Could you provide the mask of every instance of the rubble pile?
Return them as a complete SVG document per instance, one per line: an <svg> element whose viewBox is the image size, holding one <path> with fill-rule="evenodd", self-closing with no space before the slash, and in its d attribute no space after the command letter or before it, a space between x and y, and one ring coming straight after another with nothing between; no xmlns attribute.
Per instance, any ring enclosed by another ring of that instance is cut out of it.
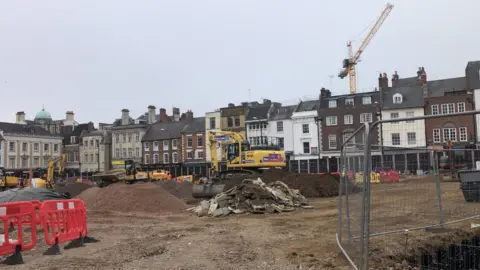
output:
<svg viewBox="0 0 480 270"><path fill-rule="evenodd" d="M266 184L259 178L256 180L246 179L239 185L235 186L224 192L216 195L215 197L209 200L202 200L198 206L186 209L195 213L199 216L212 216L214 217L225 216L232 213L238 214L245 213L274 213L294 211L297 207L310 208L306 199L298 190L289 188L285 183L278 181Z"/></svg>

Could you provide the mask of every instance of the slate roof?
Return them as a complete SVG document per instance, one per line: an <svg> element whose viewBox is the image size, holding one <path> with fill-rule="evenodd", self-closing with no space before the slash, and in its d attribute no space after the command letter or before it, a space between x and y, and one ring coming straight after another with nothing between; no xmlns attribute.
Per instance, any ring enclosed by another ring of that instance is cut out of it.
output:
<svg viewBox="0 0 480 270"><path fill-rule="evenodd" d="M81 137L98 136L102 136L104 135L103 131L97 130L83 130L80 136ZM75 136L74 134L73 136Z"/></svg>
<svg viewBox="0 0 480 270"><path fill-rule="evenodd" d="M41 127L36 125L28 125L12 123L4 122L0 122L0 130L4 131L4 135L5 137L5 133L16 134L26 134L33 135L31 134L42 136L47 136L60 137L59 135L53 134Z"/></svg>
<svg viewBox="0 0 480 270"><path fill-rule="evenodd" d="M312 100L308 101L303 101L299 103L297 110L296 108L295 112L299 112L312 111L317 110L318 104L319 104L319 100Z"/></svg>
<svg viewBox="0 0 480 270"><path fill-rule="evenodd" d="M250 108L245 121L250 121L267 119L268 114L270 107L270 105L266 106L260 106L258 107Z"/></svg>
<svg viewBox="0 0 480 270"><path fill-rule="evenodd" d="M298 105L294 105L290 106L287 106L277 107L273 109L270 115L269 121L279 121L283 120L290 119L292 114L297 106Z"/></svg>
<svg viewBox="0 0 480 270"><path fill-rule="evenodd" d="M169 139L171 133L171 138L180 138L183 130L189 123L187 122L171 122L169 123L156 123L151 125L147 130L145 134L142 139L142 141L148 141L165 140Z"/></svg>
<svg viewBox="0 0 480 270"><path fill-rule="evenodd" d="M387 88L384 94L383 105L383 109L402 109L409 108L424 107L424 101L423 90L422 86L418 85L414 85L412 86L407 86L391 88ZM398 104L393 102L393 94L400 93L403 97L402 103Z"/></svg>
<svg viewBox="0 0 480 270"><path fill-rule="evenodd" d="M196 117L198 118L194 118L192 122L187 124L182 131L182 133L189 133L204 132L205 130L205 117Z"/></svg>
<svg viewBox="0 0 480 270"><path fill-rule="evenodd" d="M70 133L66 134L63 138L63 145L70 145L70 139L72 136L79 137L82 133L84 131L89 130L89 127L93 126L93 123L91 122L87 123L80 124L74 128L74 130Z"/></svg>
<svg viewBox="0 0 480 270"><path fill-rule="evenodd" d="M406 78L402 78L398 79L396 86L396 87L400 87L411 86L417 85L417 82L418 78L416 77L408 77Z"/></svg>
<svg viewBox="0 0 480 270"><path fill-rule="evenodd" d="M456 90L456 91L461 90L465 90L466 88L466 78L464 77L458 77L456 78L445 79L443 80L428 81L428 89L430 93L430 97L437 97L444 96L445 92Z"/></svg>

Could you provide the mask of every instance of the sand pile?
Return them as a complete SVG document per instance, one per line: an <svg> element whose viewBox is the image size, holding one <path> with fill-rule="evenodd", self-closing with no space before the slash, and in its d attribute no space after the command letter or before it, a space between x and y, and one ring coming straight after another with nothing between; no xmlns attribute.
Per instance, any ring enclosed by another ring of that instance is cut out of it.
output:
<svg viewBox="0 0 480 270"><path fill-rule="evenodd" d="M92 188L92 185L90 185L83 183L71 183L73 184L68 184L64 186L56 186L55 191L59 193L68 193L71 195L70 196L74 197L78 195L84 191L90 188Z"/></svg>
<svg viewBox="0 0 480 270"><path fill-rule="evenodd" d="M197 203L198 201L197 199L193 198L192 193L193 184L189 182L178 183L175 181L166 180L168 181L161 181L153 182L157 185L160 186L178 198L182 199L183 200L188 204Z"/></svg>
<svg viewBox="0 0 480 270"><path fill-rule="evenodd" d="M149 183L134 185L129 185L121 183L117 183L103 188L93 187L81 193L78 197L84 201L88 210L107 211L134 212L165 213L170 212L177 212L185 210L187 206L183 200L174 196L160 186L153 183Z"/></svg>

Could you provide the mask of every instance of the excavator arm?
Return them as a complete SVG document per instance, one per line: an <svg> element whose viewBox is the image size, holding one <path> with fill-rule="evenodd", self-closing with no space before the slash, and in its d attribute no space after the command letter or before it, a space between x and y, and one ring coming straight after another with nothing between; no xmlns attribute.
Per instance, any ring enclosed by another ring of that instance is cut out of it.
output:
<svg viewBox="0 0 480 270"><path fill-rule="evenodd" d="M210 145L211 162L212 162L214 172L219 172L218 161L219 163L217 152L216 143L219 142L238 143L242 144L241 143L246 140L243 134L238 132L225 131L221 131L215 132L211 131L207 132L207 137L209 141Z"/></svg>
<svg viewBox="0 0 480 270"><path fill-rule="evenodd" d="M64 167L66 155L65 153L59 157L52 159L49 160L48 166L46 183L48 188L54 188L54 172L56 167L58 163L59 167L59 174L62 175L64 171Z"/></svg>

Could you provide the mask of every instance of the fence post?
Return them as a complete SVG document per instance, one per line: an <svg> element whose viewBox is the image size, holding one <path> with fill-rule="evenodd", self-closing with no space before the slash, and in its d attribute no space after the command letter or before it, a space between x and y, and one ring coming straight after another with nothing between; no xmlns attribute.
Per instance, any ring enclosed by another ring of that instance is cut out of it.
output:
<svg viewBox="0 0 480 270"><path fill-rule="evenodd" d="M435 164L434 169L435 173L436 189L437 201L438 205L439 217L439 221L443 228L444 222L444 217L442 201L441 196L441 187L440 183L439 166L438 155L434 154L434 160Z"/></svg>
<svg viewBox="0 0 480 270"><path fill-rule="evenodd" d="M362 219L361 230L362 236L360 244L361 244L361 255L363 255L363 269L368 270L369 247L370 225L370 198L371 200L370 191L371 186L370 180L372 168L371 150L372 146L371 129L369 123L365 123L365 130L366 134L367 142L365 146L365 158L369 160L365 163L363 180L364 182L364 196L362 204ZM376 127L374 126L372 129Z"/></svg>

